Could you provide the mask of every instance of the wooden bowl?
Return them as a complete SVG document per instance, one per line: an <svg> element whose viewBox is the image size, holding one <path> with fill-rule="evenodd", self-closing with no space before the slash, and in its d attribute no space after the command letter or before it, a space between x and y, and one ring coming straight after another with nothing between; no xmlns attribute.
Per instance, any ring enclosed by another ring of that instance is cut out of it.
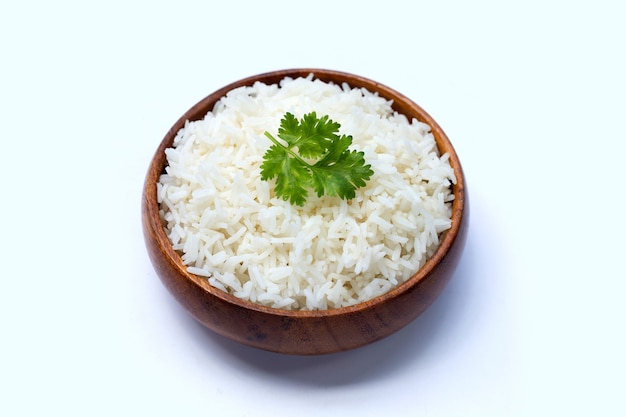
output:
<svg viewBox="0 0 626 417"><path fill-rule="evenodd" d="M189 109L168 131L155 154L146 176L142 199L142 216L144 237L151 260L158 275L167 289L192 316L209 329L235 341L261 349L290 354L322 354L342 351L366 345L390 335L410 323L432 304L449 281L457 265L465 243L468 224L468 210L464 176L457 154L443 130L422 108L401 93L379 83L360 76L329 70L303 68L271 72L249 77L230 84L214 92ZM405 282L386 294L354 306L318 311L294 311L271 308L245 301L211 286L206 279L189 273L168 239L159 216L159 206L157 200L157 183L166 166L165 149L171 147L177 132L183 127L186 120L194 121L202 118L222 96L234 88L252 85L256 80L272 85L287 77L305 77L312 73L317 79L338 84L345 82L352 87L363 87L393 101L393 108L410 119L414 117L430 125L440 151L448 153L457 181L453 188L454 197L451 228L444 232L437 250L424 266Z"/></svg>

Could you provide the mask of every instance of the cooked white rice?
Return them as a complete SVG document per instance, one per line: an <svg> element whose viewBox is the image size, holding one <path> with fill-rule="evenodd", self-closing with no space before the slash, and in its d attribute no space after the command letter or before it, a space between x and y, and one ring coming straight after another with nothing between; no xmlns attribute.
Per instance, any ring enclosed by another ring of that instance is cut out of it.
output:
<svg viewBox="0 0 626 417"><path fill-rule="evenodd" d="M451 226L452 185L456 180L446 154L440 156L429 126L394 112L390 102L366 90L319 81L310 77L293 79L287 77L277 85L256 84L231 91L201 120L189 122L178 132L172 148L166 150L168 165L158 184L158 197L166 233L191 273L206 277L213 286L246 300L276 308L298 310L330 309L356 304L388 292L416 272L438 246L440 234ZM312 110L341 124L340 133L353 136L353 148L363 151L374 173L365 187L358 189L353 200L345 201L335 197L317 197L313 190L302 208L274 196L273 183L260 180L260 164L271 143L264 135L265 130L275 135L285 112L292 112L298 119Z"/></svg>

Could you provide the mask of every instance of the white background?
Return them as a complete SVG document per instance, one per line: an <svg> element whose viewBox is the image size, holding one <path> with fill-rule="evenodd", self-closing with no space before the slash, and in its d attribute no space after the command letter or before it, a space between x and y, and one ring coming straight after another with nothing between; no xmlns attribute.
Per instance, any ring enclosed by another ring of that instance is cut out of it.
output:
<svg viewBox="0 0 626 417"><path fill-rule="evenodd" d="M624 241L625 64L626 13L619 1L392 1L149 1L80 2L4 1L0 7L1 221L0 358L0 416L180 415L185 416L372 416L391 415L432 416L625 415L626 367ZM407 328L377 343L354 351L318 357L285 356L245 347L204 330L182 310L161 285L146 254L140 224L140 200L144 176L152 155L167 130L184 111L213 91L240 78L274 69L317 67L351 72L382 82L417 101L439 122L454 144L465 169L471 205L471 227L466 251L455 277L436 303Z"/></svg>

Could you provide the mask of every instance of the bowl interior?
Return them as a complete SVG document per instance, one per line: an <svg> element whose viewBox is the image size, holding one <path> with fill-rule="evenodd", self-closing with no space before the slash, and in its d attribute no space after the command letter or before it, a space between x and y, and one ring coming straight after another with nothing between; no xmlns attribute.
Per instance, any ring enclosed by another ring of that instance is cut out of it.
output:
<svg viewBox="0 0 626 417"><path fill-rule="evenodd" d="M156 248L151 249L151 258L166 258L168 273L180 275L211 297L247 310L286 317L300 318L309 317L328 317L367 310L393 299L414 286L441 264L458 237L463 223L465 206L465 181L460 162L452 145L444 132L434 119L418 105L407 97L389 87L363 77L338 71L309 68L302 68L273 72L252 76L227 85L203 99L187 111L168 131L156 152L146 177L143 200L144 224L148 237L156 242ZM268 84L276 84L286 77L305 77L311 74L323 81L338 84L346 83L351 87L362 87L392 101L394 110L405 115L410 119L415 118L430 125L438 147L441 153L448 153L457 181L453 188L452 226L442 235L438 249L415 274L403 283L385 294L371 300L352 306L325 310L303 311L276 309L240 299L232 295L211 286L205 278L188 273L179 255L174 250L161 224L156 192L156 185L167 164L165 149L171 147L176 134L184 125L187 120L192 121L203 118L207 112L212 110L215 103L229 91L242 86L249 86L258 81Z"/></svg>

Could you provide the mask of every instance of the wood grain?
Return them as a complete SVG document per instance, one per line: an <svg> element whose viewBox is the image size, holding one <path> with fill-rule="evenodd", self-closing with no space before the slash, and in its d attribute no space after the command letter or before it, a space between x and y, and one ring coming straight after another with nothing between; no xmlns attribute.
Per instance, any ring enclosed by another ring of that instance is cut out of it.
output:
<svg viewBox="0 0 626 417"><path fill-rule="evenodd" d="M430 306L440 294L454 273L465 245L469 221L469 209L464 174L456 152L443 130L421 107L404 95L384 85L360 76L324 69L302 68L265 73L239 80L214 92L189 109L168 131L155 153L146 175L142 198L142 222L146 246L157 275L168 290L191 315L209 329L233 340L258 348L282 353L307 355L332 353L360 347L381 339L406 326ZM285 77L307 76L312 73L322 81L340 83L346 82L352 87L363 87L393 101L393 108L408 117L417 119L430 125L440 151L448 153L458 182L453 188L455 199L453 204L452 227L443 235L439 249L410 279L385 295L352 307L319 311L292 311L269 308L241 300L209 285L206 279L188 273L179 256L173 249L161 224L156 192L158 179L166 167L165 149L171 147L175 136L186 120L198 120L211 110L218 99L234 88L252 85L257 80L268 84L277 83Z"/></svg>

